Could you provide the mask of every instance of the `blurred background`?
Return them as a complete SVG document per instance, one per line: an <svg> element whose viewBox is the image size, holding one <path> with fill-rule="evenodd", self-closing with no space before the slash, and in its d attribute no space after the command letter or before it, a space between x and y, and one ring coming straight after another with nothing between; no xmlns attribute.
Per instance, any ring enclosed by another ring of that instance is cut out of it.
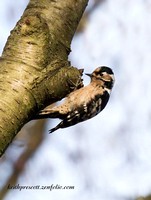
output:
<svg viewBox="0 0 151 200"><path fill-rule="evenodd" d="M89 0L89 4L79 26L72 42L72 51L69 58L73 66L85 69L85 73L90 73L97 67L103 65L111 67L115 74L115 84L107 107L97 116L87 121L66 129L60 129L50 136L47 131L60 121L56 119L50 120L42 120L32 121L23 127L20 133L9 147L4 155L0 160L0 199L9 200L20 199L25 200L40 199L85 200L89 199L98 200L126 200L143 199L151 194L151 105L150 107L151 98L151 0ZM10 33L20 18L29 0L0 0L0 55ZM63 190L55 189L51 191L47 189L43 190L34 189L30 190L7 189L9 184L11 186L19 184L21 186L49 186L53 185L68 186L74 186L74 189ZM84 83L86 86L90 82L89 77L84 75Z"/></svg>

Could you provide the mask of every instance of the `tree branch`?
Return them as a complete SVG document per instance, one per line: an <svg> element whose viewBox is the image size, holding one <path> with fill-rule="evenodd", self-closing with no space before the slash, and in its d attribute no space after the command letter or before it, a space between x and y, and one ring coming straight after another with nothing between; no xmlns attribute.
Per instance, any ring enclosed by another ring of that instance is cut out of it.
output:
<svg viewBox="0 0 151 200"><path fill-rule="evenodd" d="M52 103L61 99L71 92L71 83L75 86L79 82L82 87L81 75L77 68L71 67L67 59L70 52L70 46L72 38L82 15L87 4L88 0L66 0L62 1L58 0L31 0L28 5L23 15L12 31L9 37L0 60L0 157L14 137L24 124L33 118L36 113L41 109Z"/></svg>

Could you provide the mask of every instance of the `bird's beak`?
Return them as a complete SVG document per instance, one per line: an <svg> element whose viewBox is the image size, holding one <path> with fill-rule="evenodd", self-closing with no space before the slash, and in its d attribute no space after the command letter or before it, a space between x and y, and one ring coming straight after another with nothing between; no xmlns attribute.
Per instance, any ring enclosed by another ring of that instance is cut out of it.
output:
<svg viewBox="0 0 151 200"><path fill-rule="evenodd" d="M88 76L91 77L94 75L86 73L84 74Z"/></svg>

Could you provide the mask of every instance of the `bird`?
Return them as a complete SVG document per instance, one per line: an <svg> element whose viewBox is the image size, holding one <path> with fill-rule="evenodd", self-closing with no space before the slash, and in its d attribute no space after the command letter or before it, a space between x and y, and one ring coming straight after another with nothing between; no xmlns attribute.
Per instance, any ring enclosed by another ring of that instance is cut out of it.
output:
<svg viewBox="0 0 151 200"><path fill-rule="evenodd" d="M78 89L70 93L65 99L61 105L55 106L55 107L42 110L39 112L37 118L41 119L44 118L58 118L62 120L57 126L49 130L49 134L61 128L66 128L89 119L95 116L102 111L105 107L109 99L112 88L115 80L114 78L114 74L111 68L104 66L102 66L97 68L90 74L87 73L85 74L91 78L91 82L86 86Z"/></svg>

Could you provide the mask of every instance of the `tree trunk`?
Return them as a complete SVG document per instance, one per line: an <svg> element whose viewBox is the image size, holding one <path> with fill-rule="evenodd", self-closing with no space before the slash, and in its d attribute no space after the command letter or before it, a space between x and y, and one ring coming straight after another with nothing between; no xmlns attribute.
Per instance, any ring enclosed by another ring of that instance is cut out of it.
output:
<svg viewBox="0 0 151 200"><path fill-rule="evenodd" d="M81 75L77 68L71 67L67 59L70 52L70 47L71 41L78 24L87 4L88 0L31 0L25 10L23 15L13 30L12 30L0 59L0 157L14 137L24 124L31 120L37 112L48 105L65 97L81 79Z"/></svg>

